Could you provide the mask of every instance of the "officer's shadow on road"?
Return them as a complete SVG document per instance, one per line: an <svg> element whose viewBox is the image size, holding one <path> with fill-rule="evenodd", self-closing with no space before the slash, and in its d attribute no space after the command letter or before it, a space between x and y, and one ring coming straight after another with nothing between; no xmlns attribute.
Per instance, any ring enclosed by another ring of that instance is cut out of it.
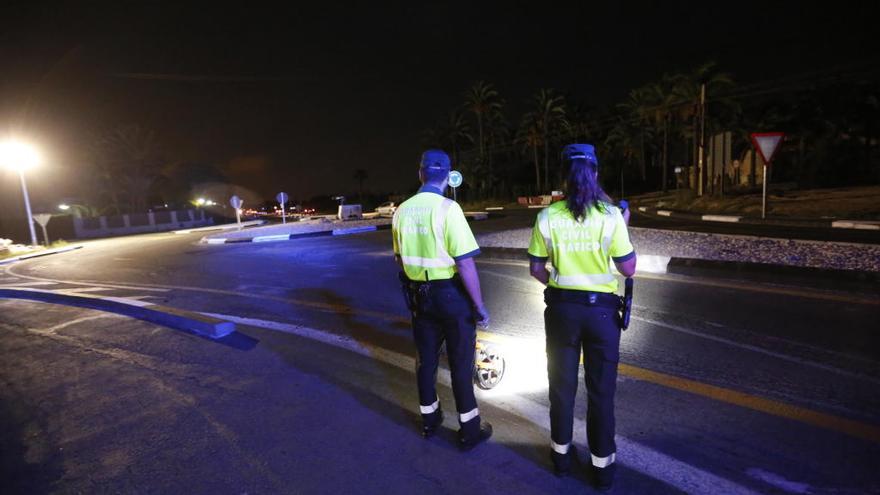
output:
<svg viewBox="0 0 880 495"><path fill-rule="evenodd" d="M407 425L416 436L420 435L421 417L415 409L418 403L416 381L413 373L375 359L359 358L355 360L340 358L346 365L343 373L342 367L337 366L328 371L320 365L308 370L308 361L293 360L292 364L298 368L313 372L348 392L366 407L401 425ZM352 311L336 311L338 320L335 332L349 336L367 348L377 347L415 358L415 349L411 339L402 338L399 331L391 332L380 329L367 318L361 317L352 307ZM522 436L506 441L504 447L524 459L535 464L550 475L553 471L549 461L548 432L530 427L529 439L524 442ZM457 449L458 439L454 403L451 389L438 383L438 392L441 396L441 400L448 408L446 426L438 431L436 438L449 449ZM487 403L480 403L484 418L496 425L496 441L509 435L501 425L522 424L522 419ZM324 288L305 290L309 295L334 308L351 308L346 298ZM577 486L586 482L585 474L577 474L562 483L566 486ZM403 328L409 336L411 329L405 322L387 321L379 324ZM379 394L393 395L392 401ZM361 371L364 366L370 367L370 372ZM381 379L374 379L375 374L381 374Z"/></svg>

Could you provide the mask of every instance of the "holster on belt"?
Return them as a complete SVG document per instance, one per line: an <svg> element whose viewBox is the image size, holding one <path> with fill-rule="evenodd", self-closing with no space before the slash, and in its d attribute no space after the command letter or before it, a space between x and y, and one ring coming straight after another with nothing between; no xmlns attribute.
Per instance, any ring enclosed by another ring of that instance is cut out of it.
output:
<svg viewBox="0 0 880 495"><path fill-rule="evenodd" d="M633 278L625 278L625 290L624 295L621 299L620 318L620 325L622 330L626 330L628 328L630 320L632 306L633 290Z"/></svg>
<svg viewBox="0 0 880 495"><path fill-rule="evenodd" d="M545 303L550 304L555 302L574 303L592 306L597 306L615 310L621 330L627 330L629 323L632 303L633 287L633 282L631 278L627 278L625 282L625 293L623 297L613 293L607 293L586 291L568 290L549 287L545 290Z"/></svg>
<svg viewBox="0 0 880 495"><path fill-rule="evenodd" d="M621 299L618 295L611 293L560 289L549 287L545 290L545 302L549 304L555 302L574 303L592 306L598 306L616 310L619 310L621 306Z"/></svg>
<svg viewBox="0 0 880 495"><path fill-rule="evenodd" d="M414 284L409 279L403 271L400 271L398 275L401 286L402 293L407 307L409 311L415 313L418 307L418 292Z"/></svg>

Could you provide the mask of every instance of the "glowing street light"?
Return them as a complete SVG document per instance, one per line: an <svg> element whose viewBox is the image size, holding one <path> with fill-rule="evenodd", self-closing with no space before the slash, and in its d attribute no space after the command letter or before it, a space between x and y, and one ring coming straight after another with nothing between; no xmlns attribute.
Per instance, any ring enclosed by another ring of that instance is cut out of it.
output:
<svg viewBox="0 0 880 495"><path fill-rule="evenodd" d="M31 239L31 245L36 247L37 243L33 218L24 174L26 170L34 167L40 164L42 160L38 151L33 147L26 143L13 140L8 140L0 143L0 166L18 172L20 179L26 210L28 223Z"/></svg>

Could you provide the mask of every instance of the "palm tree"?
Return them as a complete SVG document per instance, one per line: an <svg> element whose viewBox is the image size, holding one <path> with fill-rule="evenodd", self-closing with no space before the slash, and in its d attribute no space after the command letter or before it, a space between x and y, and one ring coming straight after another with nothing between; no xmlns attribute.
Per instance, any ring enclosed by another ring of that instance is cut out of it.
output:
<svg viewBox="0 0 880 495"><path fill-rule="evenodd" d="M625 171L628 165L632 164L635 159L640 153L642 144L639 135L638 124L625 117L618 117L618 120L610 130L605 140L605 146L612 150L622 158L622 162L620 172L620 178L621 182L620 195L623 196L624 192L623 182Z"/></svg>
<svg viewBox="0 0 880 495"><path fill-rule="evenodd" d="M541 189L541 183L540 164L538 156L538 147L543 145L543 136L541 132L541 125L535 114L530 112L524 115L517 130L516 141L520 144L523 151L531 149L535 171L535 189L536 193L540 193Z"/></svg>
<svg viewBox="0 0 880 495"><path fill-rule="evenodd" d="M368 177L368 172L364 169L356 169L354 172L353 177L358 183L358 191L359 201L363 204L363 193L362 195L363 187L363 183Z"/></svg>
<svg viewBox="0 0 880 495"><path fill-rule="evenodd" d="M565 129L570 142L592 142L595 138L595 131L593 122L596 121L592 110L582 105L578 104L569 107L565 124Z"/></svg>
<svg viewBox="0 0 880 495"><path fill-rule="evenodd" d="M552 89L541 89L533 96L532 100L533 108L532 113L535 119L538 124L544 146L544 189L549 191L549 151L551 144L551 138L554 132L564 127L566 121L565 100L563 96L558 94Z"/></svg>
<svg viewBox="0 0 880 495"><path fill-rule="evenodd" d="M478 81L465 92L465 108L476 116L478 131L478 146L481 160L485 155L484 121L487 117L500 110L503 104L503 101L492 84L484 81Z"/></svg>
<svg viewBox="0 0 880 495"><path fill-rule="evenodd" d="M159 175L158 147L154 133L137 125L126 125L114 129L98 137L92 148L93 158L101 184L109 198L111 209L121 213L121 197L127 196L129 200L128 211L141 211L145 209L151 187Z"/></svg>
<svg viewBox="0 0 880 495"><path fill-rule="evenodd" d="M506 118L499 109L487 115L484 123L485 129L484 129L487 147L486 162L489 183L491 187L495 187L499 181L494 169L494 163L496 152L496 147L507 140L510 132Z"/></svg>
<svg viewBox="0 0 880 495"><path fill-rule="evenodd" d="M652 99L652 92L649 86L630 91L625 102L617 105L618 108L624 111L628 118L636 123L639 145L639 156L640 172L642 181L647 180L647 167L646 163L647 145L653 133L651 122L655 105Z"/></svg>
<svg viewBox="0 0 880 495"><path fill-rule="evenodd" d="M703 144L698 141L704 138L700 132L700 114L705 115L705 108L700 109L700 100L702 87L705 83L707 98L716 93L730 88L733 84L732 78L729 74L717 72L716 62L708 62L698 67L688 74L676 76L672 91L679 103L679 116L684 121L691 120L691 129L681 132L687 141L688 136L693 136L695 150ZM702 123L705 128L705 122Z"/></svg>
<svg viewBox="0 0 880 495"><path fill-rule="evenodd" d="M668 171L669 167L668 138L672 121L674 107L678 103L676 94L673 92L678 76L668 74L664 74L660 81L648 86L649 98L654 104L652 121L655 127L661 127L663 131L662 156L661 191L666 193L668 185Z"/></svg>

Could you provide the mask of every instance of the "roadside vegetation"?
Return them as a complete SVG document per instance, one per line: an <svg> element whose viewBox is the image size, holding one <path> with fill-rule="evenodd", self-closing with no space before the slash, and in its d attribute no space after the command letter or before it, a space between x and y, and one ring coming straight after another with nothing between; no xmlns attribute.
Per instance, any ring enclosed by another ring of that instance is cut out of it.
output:
<svg viewBox="0 0 880 495"><path fill-rule="evenodd" d="M795 219L833 219L880 220L880 186L865 186L859 187L796 190L790 191L781 191L768 195L768 214L776 218L783 217ZM760 193L719 196L705 196L697 198L691 190L679 190L666 193L652 193L630 198L634 207L641 206L664 208L702 214L721 214L760 217L762 198Z"/></svg>
<svg viewBox="0 0 880 495"><path fill-rule="evenodd" d="M730 155L725 157L726 163L744 159L753 148L748 135L754 132L783 131L787 137L774 161L772 183L787 183L789 190L880 184L880 160L877 143L880 138L880 85L872 67L830 68L824 71L754 84L737 84L734 76L710 62L688 71L669 73L628 92L625 100L598 107L553 88L539 88L525 102L507 102L499 85L479 80L463 92L461 104L449 110L434 127L424 130L422 144L426 147L439 147L448 150L457 168L469 179L459 191L459 199L469 201L496 198L508 201L518 196L545 194L561 187L563 181L558 151L566 142L589 142L598 145L604 187L616 197L654 191L668 192L683 184L675 168L686 171L697 164L701 132L707 145L712 136L729 132ZM758 191L761 179L753 174L736 179L731 174L704 181L705 197ZM701 106L701 93L705 84L705 104ZM693 182L686 179L683 187L694 187Z"/></svg>

